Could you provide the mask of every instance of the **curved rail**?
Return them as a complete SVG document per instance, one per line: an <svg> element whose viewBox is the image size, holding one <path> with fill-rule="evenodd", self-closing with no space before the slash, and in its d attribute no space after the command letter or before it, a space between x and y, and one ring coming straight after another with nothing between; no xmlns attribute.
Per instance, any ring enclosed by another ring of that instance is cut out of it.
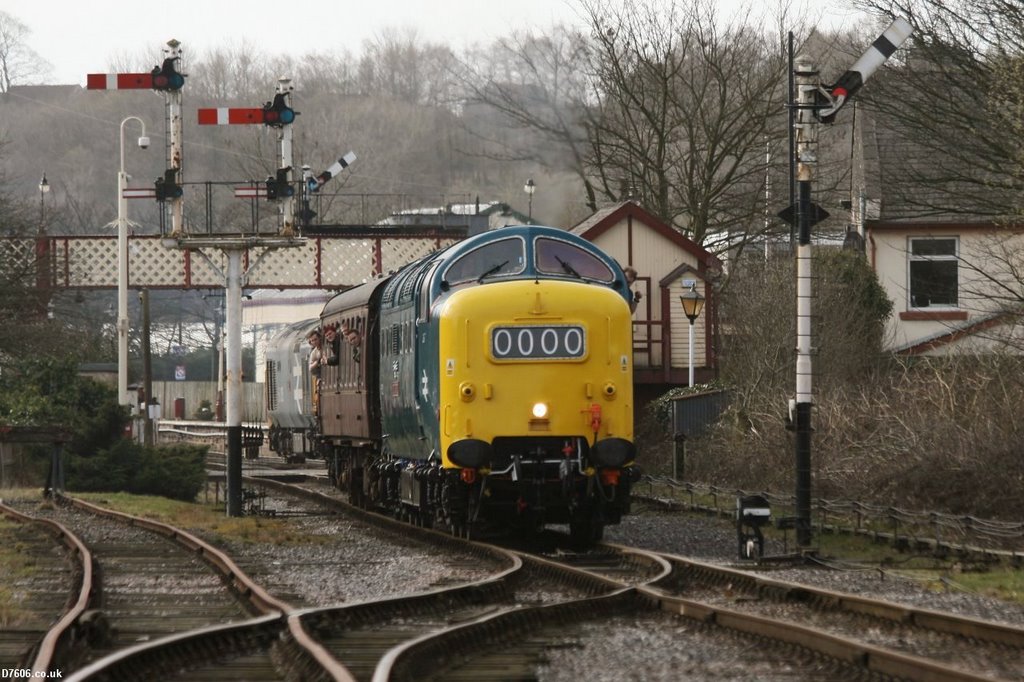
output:
<svg viewBox="0 0 1024 682"><path fill-rule="evenodd" d="M898 623L908 623L943 633L973 638L1003 645L1024 649L1024 628L947 613L809 586L771 579L745 571L666 554L665 558L673 564L710 582L721 584L730 583L734 586L744 588L753 593L769 595L781 600L805 602L815 601L831 609L872 616Z"/></svg>
<svg viewBox="0 0 1024 682"><path fill-rule="evenodd" d="M205 541L187 532L164 523L101 507L76 498L61 495L61 499L78 508L95 514L105 516L158 533L198 554L214 567L228 582L232 587L261 613L272 621L286 616L295 610L291 605L273 596L251 578L226 554ZM342 664L329 656L325 657L322 647L302 629L292 627L288 618L287 627L294 637L294 641L304 654L315 660L336 681L347 682L353 678ZM130 656L144 656L161 642L170 644L188 640L190 634L201 636L205 630L216 631L216 626L191 633L185 633L130 649Z"/></svg>
<svg viewBox="0 0 1024 682"><path fill-rule="evenodd" d="M160 534L198 554L214 567L238 593L247 599L263 615L275 612L286 612L292 609L291 605L270 595L265 589L250 578L228 555L192 534L164 523L105 508L80 499L62 495L61 499L78 508L94 514L104 516Z"/></svg>
<svg viewBox="0 0 1024 682"><path fill-rule="evenodd" d="M379 662L373 676L373 682L416 679L416 671L422 660L448 660L460 654L472 654L497 643L511 641L518 636L546 625L576 622L640 606L635 588L629 587L611 593L551 604L518 608L484 616L472 621L420 636L391 649Z"/></svg>
<svg viewBox="0 0 1024 682"><path fill-rule="evenodd" d="M742 612L673 595L651 585L638 587L637 591L664 610L752 635L768 637L782 642L807 648L868 671L903 679L936 682L954 682L988 680L992 678L966 670L956 669L937 661L848 638L789 622ZM737 588L787 601L816 602L829 608L918 626L939 632L987 641L1011 647L1024 647L1024 629L935 611L766 578L743 571L666 554L665 558L680 569L716 584L730 583ZM608 544L623 551L631 549Z"/></svg>
<svg viewBox="0 0 1024 682"><path fill-rule="evenodd" d="M36 518L22 513L0 502L0 513L24 523L36 523L48 528L62 544L68 548L72 555L78 557L81 578L78 587L78 595L74 602L48 631L40 643L32 664L32 677L43 677L51 670L58 647L73 633L73 627L82 614L89 609L94 592L93 579L93 556L82 540L60 523L52 520Z"/></svg>
<svg viewBox="0 0 1024 682"><path fill-rule="evenodd" d="M739 632L771 639L812 650L848 664L857 666L870 671L900 679L934 682L992 682L990 677L951 668L941 663L852 639L825 633L819 630L772 618L761 617L666 594L654 588L645 587L637 589L659 603L660 608L701 622L710 623Z"/></svg>

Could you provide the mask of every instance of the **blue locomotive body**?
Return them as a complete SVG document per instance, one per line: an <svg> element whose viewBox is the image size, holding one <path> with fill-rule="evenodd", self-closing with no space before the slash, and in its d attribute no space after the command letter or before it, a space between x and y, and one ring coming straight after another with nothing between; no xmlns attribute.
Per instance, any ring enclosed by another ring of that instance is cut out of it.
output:
<svg viewBox="0 0 1024 682"><path fill-rule="evenodd" d="M320 328L336 327L341 333L335 364L323 368L319 384L318 439L333 479L360 505L382 507L421 523L447 527L462 533L481 521L492 527L540 528L547 524L567 524L582 543L599 539L606 523L617 523L629 507L629 487L635 476L632 411L632 334L629 292L621 267L594 245L560 229L519 225L476 235L406 266L394 274L338 294L322 309Z"/></svg>

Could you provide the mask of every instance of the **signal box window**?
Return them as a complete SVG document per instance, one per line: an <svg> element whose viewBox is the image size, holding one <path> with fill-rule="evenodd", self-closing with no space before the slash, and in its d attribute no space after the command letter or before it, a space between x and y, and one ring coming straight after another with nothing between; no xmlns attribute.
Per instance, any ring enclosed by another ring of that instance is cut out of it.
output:
<svg viewBox="0 0 1024 682"><path fill-rule="evenodd" d="M946 307L958 307L958 238L914 238L910 241L909 258L909 288L911 308Z"/></svg>
<svg viewBox="0 0 1024 682"><path fill-rule="evenodd" d="M488 243L461 256L445 272L444 281L451 285L473 281L483 281L496 276L514 274L524 271L524 242L516 237Z"/></svg>
<svg viewBox="0 0 1024 682"><path fill-rule="evenodd" d="M613 282L614 274L607 264L593 254L571 243L559 240L546 238L538 238L535 245L536 253L536 267L538 272L606 282Z"/></svg>

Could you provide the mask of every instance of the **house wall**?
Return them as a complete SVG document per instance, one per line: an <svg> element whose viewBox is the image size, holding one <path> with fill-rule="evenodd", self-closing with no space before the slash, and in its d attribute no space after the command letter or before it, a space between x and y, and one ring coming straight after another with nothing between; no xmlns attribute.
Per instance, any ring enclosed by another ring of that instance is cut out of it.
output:
<svg viewBox="0 0 1024 682"><path fill-rule="evenodd" d="M1013 268L1020 268L1018 253L1024 253L1024 236L993 228L983 229L961 226L916 228L908 222L908 229L890 228L869 230L867 247L873 268L893 305L893 314L887 322L887 349L899 351L942 338L943 342L921 350L922 354L937 355L968 350L975 352L993 349L1002 343L998 340L1006 334L1020 335L1001 324L994 324L991 319L1007 303L1007 283L1014 291L1019 289L1022 275L1012 273ZM911 304L909 290L909 244L912 237L955 237L959 239L958 290L958 305L954 307L914 308Z"/></svg>
<svg viewBox="0 0 1024 682"><path fill-rule="evenodd" d="M650 341L650 353L634 352L634 366L640 368L663 366L662 329L664 304L668 306L671 332L670 360L672 368L688 368L688 321L683 314L677 297L682 291L676 281L665 302L659 283L672 272L684 265L690 266L695 273L698 267L697 259L661 234L637 220L624 219L596 237L593 242L625 267L630 265L638 271L638 281L633 287L644 295L634 313L634 348L645 348ZM695 366L706 366L706 316L702 314L695 324ZM684 278L698 280L698 286L705 296L704 283L693 273Z"/></svg>

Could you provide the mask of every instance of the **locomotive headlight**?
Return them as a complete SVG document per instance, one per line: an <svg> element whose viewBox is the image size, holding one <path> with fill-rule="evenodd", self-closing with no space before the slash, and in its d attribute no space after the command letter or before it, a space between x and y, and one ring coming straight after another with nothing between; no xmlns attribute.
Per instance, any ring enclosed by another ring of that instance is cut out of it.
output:
<svg viewBox="0 0 1024 682"><path fill-rule="evenodd" d="M548 405L543 402L537 402L532 407L532 414L535 419L543 419L547 418L548 414Z"/></svg>

